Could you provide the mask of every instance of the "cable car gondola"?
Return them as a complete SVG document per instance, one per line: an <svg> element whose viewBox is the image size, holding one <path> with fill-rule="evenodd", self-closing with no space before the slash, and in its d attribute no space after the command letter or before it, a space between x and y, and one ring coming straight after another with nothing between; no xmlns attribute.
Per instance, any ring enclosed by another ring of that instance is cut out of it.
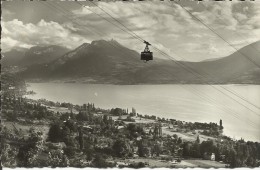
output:
<svg viewBox="0 0 260 170"><path fill-rule="evenodd" d="M151 45L149 42L145 41L143 42L147 45L146 46L143 52L141 52L141 61L142 59L145 63L146 62L150 60L153 60L153 52L150 52L149 47L147 46Z"/></svg>

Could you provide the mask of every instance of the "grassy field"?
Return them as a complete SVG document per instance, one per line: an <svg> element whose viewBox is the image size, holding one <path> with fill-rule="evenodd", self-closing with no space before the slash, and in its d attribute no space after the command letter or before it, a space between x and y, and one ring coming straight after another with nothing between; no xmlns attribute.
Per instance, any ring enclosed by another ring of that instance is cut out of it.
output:
<svg viewBox="0 0 260 170"><path fill-rule="evenodd" d="M217 162L218 161L203 160L183 160L182 162L194 165L192 167L208 168L214 167L215 168L225 168L225 164Z"/></svg>
<svg viewBox="0 0 260 170"><path fill-rule="evenodd" d="M63 107L48 107L47 105L47 109L50 111L53 111L55 113L59 112L60 113L70 113L71 111L70 109ZM79 114L77 113L79 112L74 109L72 109L72 111L74 114Z"/></svg>
<svg viewBox="0 0 260 170"><path fill-rule="evenodd" d="M168 127L164 127L162 128L163 134L171 135L171 136L175 134L179 137L181 137L183 140L188 141L194 141L196 140L198 135L199 135L200 139L201 142L206 141L209 139L214 140L215 140L215 138L208 136L202 135L197 133L195 134L189 133L179 132L171 131L173 130L166 128Z"/></svg>
<svg viewBox="0 0 260 170"><path fill-rule="evenodd" d="M33 127L34 128L37 130L41 131L43 132L43 136L45 140L46 139L48 134L49 128L49 126L47 125L27 125L11 122L3 122L3 125L7 127L9 129L14 130L16 129L12 126L14 125L19 132L20 133L24 135L27 135L29 133L29 129Z"/></svg>
<svg viewBox="0 0 260 170"><path fill-rule="evenodd" d="M134 159L127 159L123 161L127 163L133 163L144 162L144 163L146 162L150 165L147 167L153 168L166 167L171 168L169 167L174 167L172 166L174 165L169 162L162 162L161 160L146 158L138 158Z"/></svg>
<svg viewBox="0 0 260 170"><path fill-rule="evenodd" d="M126 125L128 123L155 123L155 120L143 118L140 119L139 117L130 117L136 121L134 122L126 122L125 120ZM118 120L119 116L111 116L113 120ZM121 116L122 119L126 119L127 117L127 115L125 115Z"/></svg>
<svg viewBox="0 0 260 170"><path fill-rule="evenodd" d="M158 159L146 158L138 158L134 159L118 160L114 160L118 162L133 163L137 163L139 162L148 163L150 168L157 168L161 167L168 168L185 168L189 167L196 168L194 167L207 168L225 168L225 164L220 163L215 161L205 160L196 160L198 159L190 160L183 160L179 163L175 163L175 164L172 163L167 161L163 161Z"/></svg>

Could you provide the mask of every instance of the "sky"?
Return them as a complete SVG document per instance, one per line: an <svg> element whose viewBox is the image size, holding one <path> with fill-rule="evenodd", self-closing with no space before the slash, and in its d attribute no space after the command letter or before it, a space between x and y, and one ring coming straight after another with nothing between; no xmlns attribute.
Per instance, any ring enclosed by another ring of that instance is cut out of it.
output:
<svg viewBox="0 0 260 170"><path fill-rule="evenodd" d="M73 49L79 46L83 43L89 43L94 40L115 40L125 46L138 52L144 50L144 44L133 35L133 33L152 44L151 50L156 58L167 58L156 51L153 47L157 48L168 54L172 57L178 60L197 61L207 60L226 56L247 45L260 40L260 2L248 2L234 1L228 2L207 1L199 2L186 0L178 2L153 0L149 1L130 1L126 2L118 1L94 1L94 3L82 1L77 2L71 1L17 1L1 1L2 5L2 13L1 20L2 30L1 49L5 52L15 48L28 48L38 45L60 45L68 48ZM124 27L107 15L104 10L125 26ZM196 18L204 23L199 22ZM187 12L188 10L192 15Z"/></svg>

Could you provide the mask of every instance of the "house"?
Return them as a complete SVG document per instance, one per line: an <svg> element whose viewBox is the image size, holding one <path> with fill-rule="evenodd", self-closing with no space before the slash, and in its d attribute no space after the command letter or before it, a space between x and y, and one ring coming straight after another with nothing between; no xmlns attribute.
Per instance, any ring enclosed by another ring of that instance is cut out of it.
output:
<svg viewBox="0 0 260 170"><path fill-rule="evenodd" d="M211 156L211 160L214 161L215 161L215 153L212 153Z"/></svg>
<svg viewBox="0 0 260 170"><path fill-rule="evenodd" d="M215 161L215 153L209 153L205 152L203 156L204 158L204 159L208 160Z"/></svg>
<svg viewBox="0 0 260 170"><path fill-rule="evenodd" d="M67 146L66 145L64 142L59 142L57 143L46 143L47 145L48 146L52 148L59 149L61 149Z"/></svg>
<svg viewBox="0 0 260 170"><path fill-rule="evenodd" d="M143 137L139 136L135 139L138 141L142 140L142 138Z"/></svg>
<svg viewBox="0 0 260 170"><path fill-rule="evenodd" d="M124 128L126 127L122 126L117 126L116 128L120 131L124 131Z"/></svg>
<svg viewBox="0 0 260 170"><path fill-rule="evenodd" d="M129 165L129 163L121 162L117 162L116 165L116 167L121 168L128 167Z"/></svg>

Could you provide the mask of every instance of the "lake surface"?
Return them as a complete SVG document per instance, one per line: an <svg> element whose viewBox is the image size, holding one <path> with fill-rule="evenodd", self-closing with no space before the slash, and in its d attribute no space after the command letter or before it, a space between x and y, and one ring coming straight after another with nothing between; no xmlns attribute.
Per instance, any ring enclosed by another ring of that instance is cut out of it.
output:
<svg viewBox="0 0 260 170"><path fill-rule="evenodd" d="M118 107L128 109L130 112L132 107L134 107L138 113L143 114L153 115L161 117L194 122L212 122L219 123L219 119L223 119L224 133L233 138L240 139L241 137L247 140L260 141L260 85L216 85L212 86L206 85L112 85L65 83L29 83L28 90L33 90L36 94L27 96L28 98L35 99L40 99L42 98L56 102L69 102L75 104L94 103L96 107L107 109Z"/></svg>

